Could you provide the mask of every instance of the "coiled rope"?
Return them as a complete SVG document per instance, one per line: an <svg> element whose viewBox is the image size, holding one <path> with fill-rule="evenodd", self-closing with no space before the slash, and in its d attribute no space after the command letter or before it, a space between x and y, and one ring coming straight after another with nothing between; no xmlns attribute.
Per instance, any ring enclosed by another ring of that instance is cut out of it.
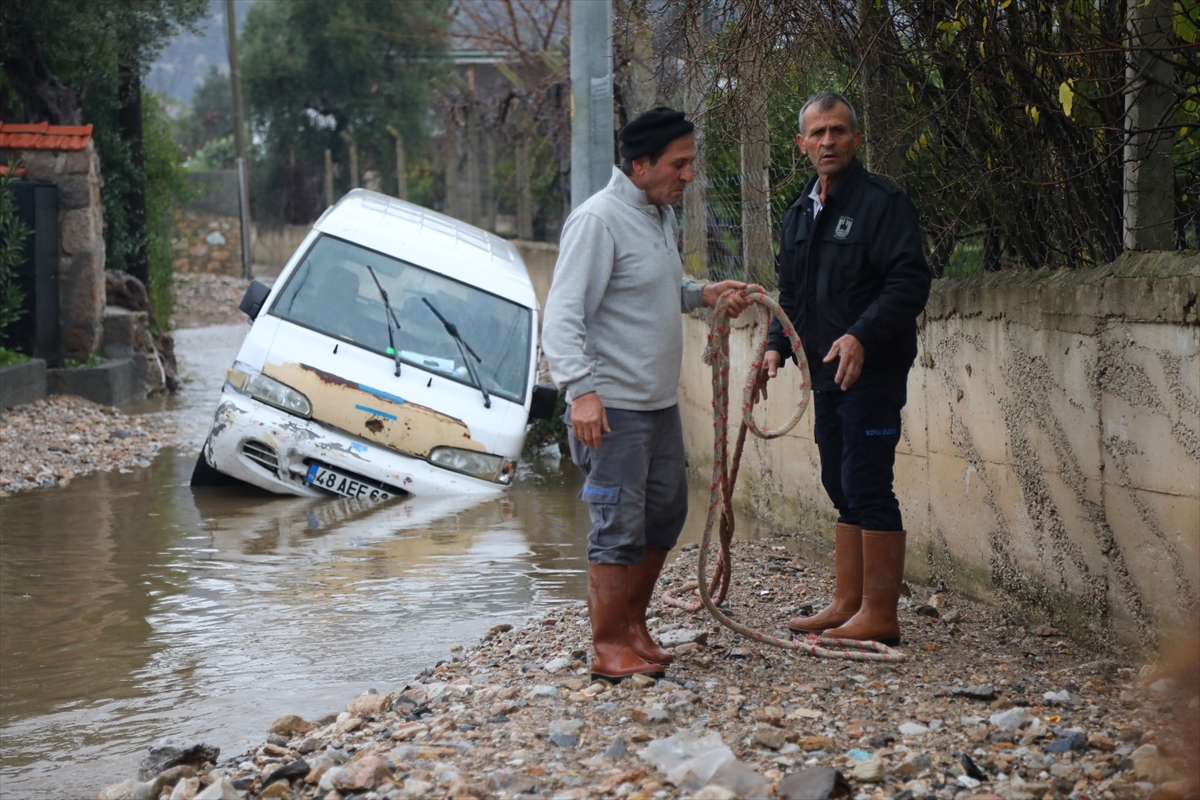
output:
<svg viewBox="0 0 1200 800"><path fill-rule="evenodd" d="M665 604L693 612L703 607L722 625L746 637L761 643L818 657L866 661L899 662L908 660L905 654L877 642L824 637L812 633L804 640L783 639L742 625L728 618L718 607L725 600L731 577L730 548L734 530L732 499L747 431L762 439L774 439L786 434L797 424L811 400L811 378L799 336L780 306L761 287L750 285L744 295L755 307L757 319L753 357L743 392L741 417L732 457L728 453L729 410L730 334L729 302L736 290L723 293L715 306L703 360L712 367L714 443L713 472L710 488L710 501L699 555L697 580L674 590L665 590L662 599ZM790 419L777 429L761 429L753 418L757 380L767 346L771 317L778 319L794 353L800 357L801 383L800 397ZM721 547L711 579L705 580L708 551L712 532L718 516L720 520L719 539ZM684 600L679 593L698 592L699 600Z"/></svg>

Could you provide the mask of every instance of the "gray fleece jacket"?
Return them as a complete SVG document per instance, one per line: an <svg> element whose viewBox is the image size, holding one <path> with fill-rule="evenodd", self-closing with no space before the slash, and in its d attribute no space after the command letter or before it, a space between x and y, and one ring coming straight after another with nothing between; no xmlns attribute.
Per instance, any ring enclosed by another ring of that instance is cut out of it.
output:
<svg viewBox="0 0 1200 800"><path fill-rule="evenodd" d="M682 357L682 313L700 307L704 283L685 276L677 244L679 229L673 208L653 206L625 174L615 167L609 184L574 210L565 223L543 321L542 344L552 377L569 401L595 390L607 408L648 411L666 408L676 404Z"/></svg>

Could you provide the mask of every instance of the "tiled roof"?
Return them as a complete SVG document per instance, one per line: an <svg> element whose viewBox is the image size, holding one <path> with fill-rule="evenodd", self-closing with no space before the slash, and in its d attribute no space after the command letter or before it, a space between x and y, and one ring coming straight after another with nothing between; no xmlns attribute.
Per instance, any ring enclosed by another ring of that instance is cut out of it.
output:
<svg viewBox="0 0 1200 800"><path fill-rule="evenodd" d="M47 123L29 124L22 125L0 122L0 149L30 150L79 151L84 150L91 137L93 126L52 126Z"/></svg>

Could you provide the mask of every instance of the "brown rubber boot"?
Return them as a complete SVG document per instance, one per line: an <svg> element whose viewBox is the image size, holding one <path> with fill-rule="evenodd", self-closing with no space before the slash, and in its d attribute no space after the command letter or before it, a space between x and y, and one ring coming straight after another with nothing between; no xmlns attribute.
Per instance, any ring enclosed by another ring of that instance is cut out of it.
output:
<svg viewBox="0 0 1200 800"><path fill-rule="evenodd" d="M899 645L901 640L897 612L904 567L906 531L864 531L862 535L864 572L861 609L852 619L840 627L825 632L824 636L878 642L890 646Z"/></svg>
<svg viewBox="0 0 1200 800"><path fill-rule="evenodd" d="M863 579L863 548L862 529L858 526L838 522L835 527L835 570L836 576L835 593L831 604L813 616L791 618L786 625L789 629L798 633L817 633L846 624L858 611L862 602Z"/></svg>
<svg viewBox="0 0 1200 800"><path fill-rule="evenodd" d="M667 548L646 548L643 562L629 567L630 584L629 593L629 622L631 633L631 646L636 654L649 662L668 665L675 660L673 654L659 646L649 634L646 622L646 613L668 552Z"/></svg>
<svg viewBox="0 0 1200 800"><path fill-rule="evenodd" d="M605 565L588 563L588 603L594 652L591 668L591 678L617 682L634 674L644 674L657 678L665 677L664 667L660 664L648 662L639 657L631 647L632 637L630 632L628 607L630 583L630 567L619 565Z"/></svg>

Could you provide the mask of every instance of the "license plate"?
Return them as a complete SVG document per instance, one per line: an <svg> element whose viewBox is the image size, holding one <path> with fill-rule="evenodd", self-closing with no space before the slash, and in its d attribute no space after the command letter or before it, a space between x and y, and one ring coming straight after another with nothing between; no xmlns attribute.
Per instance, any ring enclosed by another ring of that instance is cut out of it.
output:
<svg viewBox="0 0 1200 800"><path fill-rule="evenodd" d="M306 483L346 497L358 499L381 500L389 499L391 495L385 491L366 484L354 478L332 469L315 464L311 464L305 478Z"/></svg>

